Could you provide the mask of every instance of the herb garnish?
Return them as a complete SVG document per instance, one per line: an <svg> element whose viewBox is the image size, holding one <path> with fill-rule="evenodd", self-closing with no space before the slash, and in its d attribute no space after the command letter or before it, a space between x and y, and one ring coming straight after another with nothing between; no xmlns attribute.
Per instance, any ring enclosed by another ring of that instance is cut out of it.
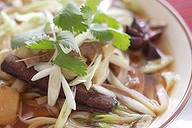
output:
<svg viewBox="0 0 192 128"><path fill-rule="evenodd" d="M80 54L79 48L75 39L79 34L83 34L83 32L91 32L92 36L100 42L108 42L112 41L113 45L118 48L122 50L127 50L130 44L130 36L118 30L119 26L119 22L103 13L97 10L97 5L101 0L94 0L94 2L87 0L86 4L79 8L75 3L71 2L65 5L57 15L56 14L53 20L54 28L55 29L51 31L57 36L55 38L48 35L45 31L45 27L40 27L23 33L18 35L12 39L11 44L13 49L25 44L31 49L55 49L57 54L55 58L53 58L53 63L57 65L71 70L79 75L86 75L86 64L82 60L78 58L74 58L68 55L63 48L67 48L75 51Z"/></svg>

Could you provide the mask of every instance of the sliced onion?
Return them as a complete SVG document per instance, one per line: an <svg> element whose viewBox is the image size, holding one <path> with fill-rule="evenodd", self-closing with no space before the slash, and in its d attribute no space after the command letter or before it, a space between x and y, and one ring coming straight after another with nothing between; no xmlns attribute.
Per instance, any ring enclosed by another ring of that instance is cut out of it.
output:
<svg viewBox="0 0 192 128"><path fill-rule="evenodd" d="M59 111L57 107L53 106L46 105L46 107L48 111L52 116L57 117L58 117L59 113Z"/></svg>
<svg viewBox="0 0 192 128"><path fill-rule="evenodd" d="M64 127L70 114L72 110L70 106L69 108L68 101L67 103L66 99L63 105L59 115L57 119L56 123L54 127L56 128L60 128Z"/></svg>
<svg viewBox="0 0 192 128"><path fill-rule="evenodd" d="M48 89L48 103L50 106L54 106L59 95L61 86L61 78L59 77L61 72L60 67L58 67L53 70L51 70L51 72L49 76Z"/></svg>
<svg viewBox="0 0 192 128"><path fill-rule="evenodd" d="M96 85L98 84L93 84L93 86L94 90L95 90L100 93L111 97L115 97L116 95L111 91L102 86Z"/></svg>
<svg viewBox="0 0 192 128"><path fill-rule="evenodd" d="M173 62L173 58L170 56L163 56L161 57L163 58L152 61L149 61L146 65L142 67L142 71L145 73L151 73L156 72L163 69L169 65Z"/></svg>
<svg viewBox="0 0 192 128"><path fill-rule="evenodd" d="M95 61L93 60L91 64L94 64L90 66L89 66L87 70L87 75L83 76L79 76L77 77L69 83L71 85L69 86L74 86L80 84L80 83L84 83L84 86L85 84L87 90L89 90L91 88L92 84L92 80L94 75L96 71L99 67L100 63L101 63L102 55L100 55L102 54L98 55L98 57L96 57Z"/></svg>
<svg viewBox="0 0 192 128"><path fill-rule="evenodd" d="M114 46L111 45L113 44L107 44L109 45L105 45L102 49L104 53L104 58L101 63L99 68L97 70L94 75L93 82L95 84L101 85L107 78L109 73L109 59L111 55L112 55L114 50L115 50Z"/></svg>
<svg viewBox="0 0 192 128"><path fill-rule="evenodd" d="M125 59L120 57L121 56L116 55L112 54L114 55L111 55L109 60L111 64L112 62L113 64L128 70L129 65L128 60Z"/></svg>
<svg viewBox="0 0 192 128"><path fill-rule="evenodd" d="M31 81L35 81L45 77L51 74L54 74L52 72L54 71L55 67L51 67L53 68L48 68L39 72L32 77ZM56 71L55 73L57 73Z"/></svg>
<svg viewBox="0 0 192 128"><path fill-rule="evenodd" d="M45 62L43 63L39 63L34 66L34 68L36 71L40 71L50 68L52 68L52 65L49 63Z"/></svg>
<svg viewBox="0 0 192 128"><path fill-rule="evenodd" d="M74 110L76 110L76 104L74 96L71 89L70 89L69 85L66 80L63 76L64 75L59 76L61 77L61 81L64 93L65 93L67 104L68 102L68 106Z"/></svg>

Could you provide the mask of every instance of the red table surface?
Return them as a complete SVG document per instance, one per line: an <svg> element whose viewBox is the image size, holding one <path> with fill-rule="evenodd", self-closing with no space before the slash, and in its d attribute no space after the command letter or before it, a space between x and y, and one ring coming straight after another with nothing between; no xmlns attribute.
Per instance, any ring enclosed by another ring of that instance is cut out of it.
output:
<svg viewBox="0 0 192 128"><path fill-rule="evenodd" d="M167 0L180 14L183 18L191 30L192 32L192 0Z"/></svg>

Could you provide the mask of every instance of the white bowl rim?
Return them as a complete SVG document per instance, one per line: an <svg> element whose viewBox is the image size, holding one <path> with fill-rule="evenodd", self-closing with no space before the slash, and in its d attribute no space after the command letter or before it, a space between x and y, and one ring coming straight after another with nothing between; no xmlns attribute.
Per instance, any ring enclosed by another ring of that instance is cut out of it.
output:
<svg viewBox="0 0 192 128"><path fill-rule="evenodd" d="M182 28L185 33L185 34L187 37L187 39L189 43L189 45L191 49L191 56L192 54L192 33L189 28L185 21L184 20L181 16L177 11L171 4L164 0L157 0L160 4L164 6L164 8L168 10L178 22ZM188 84L187 90L185 94L182 99L178 105L176 110L172 113L174 114L170 116L169 119L168 119L164 122L163 123L160 127L160 128L164 128L165 127L175 119L180 113L183 109L187 103L192 94L192 74L191 74L189 83Z"/></svg>

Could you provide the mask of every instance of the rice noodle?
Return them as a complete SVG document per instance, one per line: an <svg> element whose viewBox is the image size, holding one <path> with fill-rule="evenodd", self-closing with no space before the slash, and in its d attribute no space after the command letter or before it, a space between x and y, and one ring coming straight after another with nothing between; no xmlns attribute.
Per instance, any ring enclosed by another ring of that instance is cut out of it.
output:
<svg viewBox="0 0 192 128"><path fill-rule="evenodd" d="M118 66L122 68L124 68L124 70L128 70L129 68L129 60L128 56L124 55L124 53L118 49L116 48L113 52L113 53L110 57L109 59L110 63L114 63L113 64Z"/></svg>
<svg viewBox="0 0 192 128"><path fill-rule="evenodd" d="M121 83L125 83L127 79L128 70L123 69L125 68L120 68L120 70L117 77Z"/></svg>
<svg viewBox="0 0 192 128"><path fill-rule="evenodd" d="M165 87L166 91L169 91L176 83L179 79L179 78L178 74L176 74L172 72L164 72L162 73L161 74L161 75L165 82Z"/></svg>
<svg viewBox="0 0 192 128"><path fill-rule="evenodd" d="M116 48L111 56L109 61L111 61L109 62L119 67L120 69L118 74L117 77L120 81L121 83L125 83L126 81L129 68L129 65L130 61L128 55L125 55L123 52Z"/></svg>
<svg viewBox="0 0 192 128"><path fill-rule="evenodd" d="M155 111L157 115L163 114L162 113L166 110L167 110L169 103L169 97L165 89L162 85L159 84L156 86L158 99L159 100L160 106L156 107Z"/></svg>
<svg viewBox="0 0 192 128"><path fill-rule="evenodd" d="M111 64L112 63L116 65L125 69L126 70L128 70L129 64L128 66L128 61L123 58L122 58L119 56L114 54L112 55L111 56L109 60Z"/></svg>
<svg viewBox="0 0 192 128"><path fill-rule="evenodd" d="M155 106L152 105L150 101L150 99L149 99L140 93L134 90L128 88L123 85L112 72L111 70L108 77L109 78L107 78L110 83L115 86L117 86L121 88L125 91L133 98L143 104L151 110L153 111L155 110Z"/></svg>
<svg viewBox="0 0 192 128"><path fill-rule="evenodd" d="M141 103L131 98L126 96L118 95L118 97L124 104L125 105L131 109L138 112L145 114L148 114L154 117L156 117L156 114L144 105Z"/></svg>

